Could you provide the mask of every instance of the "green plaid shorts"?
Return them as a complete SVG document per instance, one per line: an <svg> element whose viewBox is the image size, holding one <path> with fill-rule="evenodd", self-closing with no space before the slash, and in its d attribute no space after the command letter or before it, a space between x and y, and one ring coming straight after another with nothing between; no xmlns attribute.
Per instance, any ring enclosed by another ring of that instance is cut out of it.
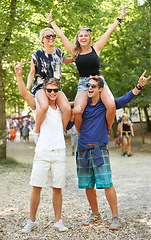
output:
<svg viewBox="0 0 151 240"><path fill-rule="evenodd" d="M99 166L96 166L93 156L94 151L93 149L88 151L88 162L87 171L85 172L83 172L82 165L82 161L83 153L85 152L81 151L77 152L76 157L77 168L78 182L78 188L80 188L85 189L94 187L96 183L96 188L99 189L109 188L109 187L113 186L112 179L111 169L110 166L109 153L107 149L100 149L102 158L103 158L104 164Z"/></svg>

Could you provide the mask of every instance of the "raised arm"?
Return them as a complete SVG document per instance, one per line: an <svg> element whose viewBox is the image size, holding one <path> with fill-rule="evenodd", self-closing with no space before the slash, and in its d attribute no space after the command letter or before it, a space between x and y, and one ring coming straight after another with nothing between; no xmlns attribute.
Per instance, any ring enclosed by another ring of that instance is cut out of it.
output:
<svg viewBox="0 0 151 240"><path fill-rule="evenodd" d="M31 85L35 75L35 68L34 63L32 58L31 60L31 65L30 72L28 76L27 83L27 90L30 90Z"/></svg>
<svg viewBox="0 0 151 240"><path fill-rule="evenodd" d="M145 76L144 76L146 72L146 69L139 79L138 83L135 88L126 94L119 98L115 100L116 108L117 109L119 109L123 107L128 103L137 95L138 95L142 88L147 82L151 77L150 75L147 79Z"/></svg>
<svg viewBox="0 0 151 240"><path fill-rule="evenodd" d="M56 24L52 18L52 8L50 12L51 13L46 13L45 15L50 23L51 23L52 28L53 28L56 33L60 38L67 51L68 51L71 56L72 56L73 44L71 44L67 37L66 37L62 31Z"/></svg>
<svg viewBox="0 0 151 240"><path fill-rule="evenodd" d="M118 17L112 25L110 25L110 26L107 30L99 40L93 44L93 46L98 55L99 55L102 48L104 47L108 40L111 34L117 27L125 15L126 13L127 15L127 11L125 11L122 7L121 13L119 17L119 19Z"/></svg>
<svg viewBox="0 0 151 240"><path fill-rule="evenodd" d="M17 78L17 79L19 90L22 96L30 107L31 109L35 110L36 108L36 103L34 98L31 93L27 90L24 82L22 76L22 70L23 60L22 58L20 65L16 66L15 67L13 63L12 65L14 68Z"/></svg>
<svg viewBox="0 0 151 240"><path fill-rule="evenodd" d="M139 79L138 83L134 89L132 91L134 95L138 95L138 94L142 88L144 85L145 87L145 85L147 82L151 77L150 75L147 79L145 76L146 72L146 69Z"/></svg>

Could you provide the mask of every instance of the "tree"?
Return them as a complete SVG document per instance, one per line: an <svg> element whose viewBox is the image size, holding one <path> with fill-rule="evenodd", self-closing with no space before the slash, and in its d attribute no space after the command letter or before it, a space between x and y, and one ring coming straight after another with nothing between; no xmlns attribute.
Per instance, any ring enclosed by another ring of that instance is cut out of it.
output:
<svg viewBox="0 0 151 240"><path fill-rule="evenodd" d="M16 4L16 0L11 0L10 5L10 10L9 21L7 25L6 32L4 39L1 38L3 37L0 37L0 41L2 39L2 44L0 50L0 117L1 115L0 122L0 158L6 158L6 123L5 104L5 97L4 86L3 71L2 62L4 58L8 48L10 44L12 31L13 27L13 23L15 18ZM3 4L2 2L2 7L4 7Z"/></svg>

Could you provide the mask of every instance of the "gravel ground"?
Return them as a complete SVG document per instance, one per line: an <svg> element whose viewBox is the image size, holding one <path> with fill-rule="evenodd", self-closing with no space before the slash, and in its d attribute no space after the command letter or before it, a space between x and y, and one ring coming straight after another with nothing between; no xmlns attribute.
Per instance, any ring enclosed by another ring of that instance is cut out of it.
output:
<svg viewBox="0 0 151 240"><path fill-rule="evenodd" d="M6 240L19 239L37 240L64 239L78 240L87 239L93 240L99 239L108 240L112 239L120 240L118 239L126 240L135 239L144 240L151 239L151 208L150 204L151 194L151 180L150 176L151 156L151 148L146 145L142 148L139 144L133 146L133 157L129 158L120 156L120 149L114 146L113 140L109 144L110 155L114 185L117 192L119 213L120 217L121 227L119 231L110 231L109 226L111 222L111 212L104 194L104 190L97 190L99 207L103 220L102 224L94 224L90 226L82 226L82 222L90 215L91 211L85 195L85 191L77 188L77 179L76 172L75 157L71 155L71 148L68 143L66 153L67 172L66 170L66 186L63 190L63 203L62 218L65 225L69 228L69 232L60 233L53 229L54 214L52 204L52 191L50 187L42 189L41 200L37 215L38 228L29 234L22 234L21 230L24 226L29 216L29 209L31 189L29 182L34 152L34 144L31 139L29 143L17 140L8 144L7 155L13 157L24 165L13 167L0 166L0 239Z"/></svg>

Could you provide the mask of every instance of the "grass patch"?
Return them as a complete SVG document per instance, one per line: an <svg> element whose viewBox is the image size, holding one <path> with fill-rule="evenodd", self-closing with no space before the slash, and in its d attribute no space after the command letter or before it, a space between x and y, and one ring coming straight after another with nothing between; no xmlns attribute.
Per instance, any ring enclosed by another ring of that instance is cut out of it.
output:
<svg viewBox="0 0 151 240"><path fill-rule="evenodd" d="M14 159L10 157L6 157L8 158L2 158L0 159L0 163L1 165L14 166L20 165L21 164Z"/></svg>

